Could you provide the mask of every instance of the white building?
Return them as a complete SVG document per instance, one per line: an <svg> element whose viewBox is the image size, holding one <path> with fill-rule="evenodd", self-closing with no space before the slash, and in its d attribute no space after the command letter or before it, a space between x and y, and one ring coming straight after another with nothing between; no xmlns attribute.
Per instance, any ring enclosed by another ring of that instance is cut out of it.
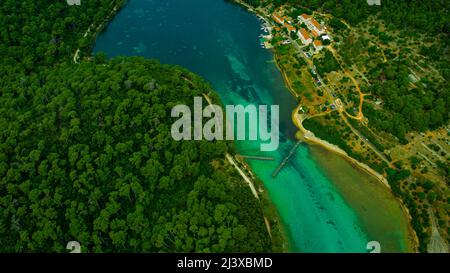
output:
<svg viewBox="0 0 450 273"><path fill-rule="evenodd" d="M273 13L272 16L273 18L278 24L283 25L285 21L283 17L276 13Z"/></svg>
<svg viewBox="0 0 450 273"><path fill-rule="evenodd" d="M313 18L306 23L309 29L312 31L314 30L319 36L325 33L325 31L324 27L320 24Z"/></svg>
<svg viewBox="0 0 450 273"><path fill-rule="evenodd" d="M307 31L305 30L307 29L302 28L298 31L298 35L304 45L309 45L312 41L312 40Z"/></svg>
<svg viewBox="0 0 450 273"><path fill-rule="evenodd" d="M298 18L300 21L301 22L307 24L307 22L309 22L311 18L311 16L306 14L302 14L301 16L298 16Z"/></svg>
<svg viewBox="0 0 450 273"><path fill-rule="evenodd" d="M381 4L381 0L367 0L368 5L373 6L371 5L375 5L380 6Z"/></svg>
<svg viewBox="0 0 450 273"><path fill-rule="evenodd" d="M81 5L81 0L68 0L66 1L68 5L72 6L75 5L79 5L77 6Z"/></svg>

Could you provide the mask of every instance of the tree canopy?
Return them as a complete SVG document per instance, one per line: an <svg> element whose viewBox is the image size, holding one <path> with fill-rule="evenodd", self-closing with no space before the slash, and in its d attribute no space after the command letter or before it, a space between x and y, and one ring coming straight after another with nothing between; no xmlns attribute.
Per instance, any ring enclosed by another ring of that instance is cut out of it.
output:
<svg viewBox="0 0 450 273"><path fill-rule="evenodd" d="M226 152L231 152L232 143L199 141L174 141L169 134L172 121L170 110L176 104L192 104L193 98L205 92L214 94L210 87L198 77L184 69L138 58L119 58L104 62L101 55L75 64L71 61L77 48L88 54L95 34L116 7L120 7L125 1L90 0L82 2L82 6L69 6L65 1L27 0L21 1L5 0L0 3L0 152L0 252L65 252L68 241L79 241L83 252L264 252L272 251L272 244L265 226L260 202L253 197L248 187L236 171L224 160Z"/></svg>
<svg viewBox="0 0 450 273"><path fill-rule="evenodd" d="M67 242L73 240L79 241L85 251L162 251L199 252L270 251L270 240L264 225L259 204L235 170L224 162L224 156L228 149L227 142L189 141L175 142L170 135L171 119L170 110L176 104L193 104L192 96L211 91L208 85L188 71L137 58L119 58L106 63L85 62L77 66L64 64L55 69L41 71L39 74L20 79L18 89L2 93L0 100L0 123L3 129L0 136L0 251L63 251Z"/></svg>

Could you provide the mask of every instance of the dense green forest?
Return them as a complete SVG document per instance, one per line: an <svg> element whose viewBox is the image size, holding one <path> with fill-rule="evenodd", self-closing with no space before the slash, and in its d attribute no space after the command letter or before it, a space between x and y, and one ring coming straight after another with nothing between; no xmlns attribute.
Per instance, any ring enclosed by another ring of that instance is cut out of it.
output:
<svg viewBox="0 0 450 273"><path fill-rule="evenodd" d="M234 169L224 161L226 152L232 152L232 143L199 141L185 142L172 141L170 127L174 120L170 116L170 109L177 104L192 104L194 96L207 92L214 93L203 80L184 69L138 58L118 58L106 62L101 55L73 64L72 57L77 48L88 54L93 37L83 35L90 25L98 27L111 12L116 4L121 5L124 1L85 0L81 6L69 6L63 1L32 0L23 1L5 0L0 5L0 154L0 252L64 252L68 241L80 241L83 252L272 252L272 243L264 224L261 203L253 197L248 187Z"/></svg>
<svg viewBox="0 0 450 273"><path fill-rule="evenodd" d="M17 90L3 94L0 99L2 132L0 149L1 205L0 245L3 251L62 251L69 240L75 239L88 249L94 251L263 251L270 250L270 243L262 217L254 217L254 213L260 214L259 204L231 166L224 166L224 155L228 149L225 142L194 141L190 142L176 142L171 139L170 128L173 121L169 114L175 104L192 102L192 96L211 90L201 80L181 68L172 68L140 59L117 59L105 64L83 63L79 65L63 65L57 69L45 71L25 79Z"/></svg>
<svg viewBox="0 0 450 273"><path fill-rule="evenodd" d="M404 63L400 62L396 62L389 65L380 65L372 71L371 77L375 78L374 83L369 89L372 94L382 98L385 102L383 107L384 111L375 111L371 104L365 104L366 113L375 127L388 132L398 137L402 142L406 142L405 136L407 132L413 131L425 131L429 129L435 129L448 123L450 102L450 89L445 84L424 79L421 83L416 85L414 89L410 90L409 71L409 67Z"/></svg>
<svg viewBox="0 0 450 273"><path fill-rule="evenodd" d="M393 24L397 29L408 29L436 33L449 33L449 20L448 8L450 5L450 0L429 1L417 0L381 0L381 5L368 5L367 0L265 0L243 0L246 2L255 6L261 4L265 5L270 3L276 6L280 6L287 3L291 4L297 8L297 12L301 13L304 12L308 13L319 9L332 14L337 17L345 20L353 25L357 24L366 20L369 15L377 14L383 20L389 24Z"/></svg>
<svg viewBox="0 0 450 273"><path fill-rule="evenodd" d="M318 59L314 59L314 64L316 67L319 74L324 75L325 73L329 73L333 71L336 71L340 69L340 65L329 50L326 50L324 56Z"/></svg>
<svg viewBox="0 0 450 273"><path fill-rule="evenodd" d="M2 0L0 7L0 68L2 72L28 72L35 71L44 66L51 66L60 61L69 61L77 48L88 49L92 41L90 36L83 37L91 24L95 22L96 26L110 14L114 6L123 4L127 1L121 0L112 1L106 0L84 1L81 6L68 6L67 1L55 0L28 0L24 1Z"/></svg>

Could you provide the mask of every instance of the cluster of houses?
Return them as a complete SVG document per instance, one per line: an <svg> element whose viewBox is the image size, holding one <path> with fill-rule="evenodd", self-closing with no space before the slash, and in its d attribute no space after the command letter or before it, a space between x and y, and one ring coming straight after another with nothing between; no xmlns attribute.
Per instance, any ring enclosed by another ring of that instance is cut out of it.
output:
<svg viewBox="0 0 450 273"><path fill-rule="evenodd" d="M294 32L297 34L301 41L305 46L312 44L316 51L320 51L323 47L322 40L329 40L330 38L326 32L326 28L310 15L304 14L298 17L300 25L298 29L292 26L288 18L284 17L277 13L273 13L272 18L282 27L286 28L289 33ZM280 28L275 28L276 30L280 30ZM306 28L302 27L304 24Z"/></svg>

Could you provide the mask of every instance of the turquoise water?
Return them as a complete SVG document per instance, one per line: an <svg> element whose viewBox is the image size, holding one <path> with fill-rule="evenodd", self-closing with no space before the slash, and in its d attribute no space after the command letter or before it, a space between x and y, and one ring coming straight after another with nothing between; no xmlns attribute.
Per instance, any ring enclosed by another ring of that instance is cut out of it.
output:
<svg viewBox="0 0 450 273"><path fill-rule="evenodd" d="M259 152L260 143L245 141L237 142L239 153L246 154L272 156L276 158L274 162L250 161L249 163L257 176L263 181L273 202L276 206L289 235L292 251L303 252L366 252L366 245L369 237L355 212L347 203L330 180L310 156L308 146L301 144L295 155L275 179L270 176L295 143L295 129L292 124L290 115L295 106L295 100L285 87L280 73L272 61L272 53L259 45L259 36L262 32L261 23L256 17L238 6L222 0L195 0L191 1L179 0L131 0L119 13L97 40L94 52L104 51L109 57L120 56L142 56L159 59L163 63L177 64L188 68L208 80L219 94L225 104L280 104L280 148L274 152L264 153Z"/></svg>

